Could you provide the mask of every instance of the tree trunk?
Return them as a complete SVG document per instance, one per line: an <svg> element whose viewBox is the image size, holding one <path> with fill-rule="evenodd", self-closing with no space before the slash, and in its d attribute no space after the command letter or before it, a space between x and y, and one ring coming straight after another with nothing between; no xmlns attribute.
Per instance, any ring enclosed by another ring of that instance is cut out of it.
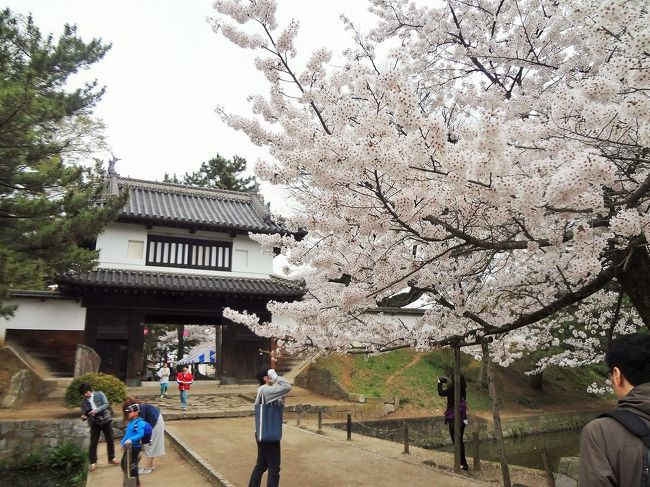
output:
<svg viewBox="0 0 650 487"><path fill-rule="evenodd" d="M488 386L486 369L487 367L486 361L484 355L481 360L481 363L478 376L478 380L481 385L483 388L487 388Z"/></svg>
<svg viewBox="0 0 650 487"><path fill-rule="evenodd" d="M636 310L646 326L650 329L650 256L645 246L641 247L636 247L625 256L621 258L623 265L621 270L617 277L623 291L627 294Z"/></svg>
<svg viewBox="0 0 650 487"><path fill-rule="evenodd" d="M505 447L503 439L498 401L494 379L492 364L489 355L489 351L488 344L484 342L481 345L486 364L489 392L492 403L494 427L494 432L499 448L501 467L504 487L511 487L511 483Z"/></svg>
<svg viewBox="0 0 650 487"><path fill-rule="evenodd" d="M177 354L177 362L183 358L184 354L183 350L184 348L184 325L178 325L177 332L178 345Z"/></svg>
<svg viewBox="0 0 650 487"><path fill-rule="evenodd" d="M538 391L542 391L543 389L543 372L539 372L541 373L535 374L530 376L529 380L529 384L532 389Z"/></svg>
<svg viewBox="0 0 650 487"><path fill-rule="evenodd" d="M454 410L454 453L454 472L460 472L461 450L461 400L460 355L460 347L454 346Z"/></svg>

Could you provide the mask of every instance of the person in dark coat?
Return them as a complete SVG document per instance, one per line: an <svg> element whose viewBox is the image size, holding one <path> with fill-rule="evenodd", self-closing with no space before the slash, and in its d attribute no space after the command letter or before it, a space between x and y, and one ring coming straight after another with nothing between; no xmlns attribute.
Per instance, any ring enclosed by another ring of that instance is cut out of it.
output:
<svg viewBox="0 0 650 487"><path fill-rule="evenodd" d="M610 417L601 417L590 422L582 429L580 442L579 487L629 486L634 487L641 485L644 458L650 451L639 437L634 435L618 421ZM613 390L619 401L614 411L626 411L636 415L650 428L650 335L636 333L619 337L612 341L605 357Z"/></svg>
<svg viewBox="0 0 650 487"><path fill-rule="evenodd" d="M438 395L447 398L447 407L445 411L445 422L448 426L452 443L455 443L455 414L454 383L449 384L447 377L439 377L437 381ZM468 470L468 465L465 453L465 448L463 436L467 423L466 386L466 382L464 377L461 373L461 389L460 393L461 401L461 431L460 435L461 445L461 455L460 462L462 470Z"/></svg>
<svg viewBox="0 0 650 487"><path fill-rule="evenodd" d="M112 425L112 416L107 397L102 391L93 391L92 387L89 383L80 384L79 392L83 397L80 407L81 411L81 421L88 421L90 429L90 441L89 452L90 472L95 471L97 464L97 448L100 436L103 432L107 447L108 462L114 465L119 465L119 460L115 458L115 454Z"/></svg>

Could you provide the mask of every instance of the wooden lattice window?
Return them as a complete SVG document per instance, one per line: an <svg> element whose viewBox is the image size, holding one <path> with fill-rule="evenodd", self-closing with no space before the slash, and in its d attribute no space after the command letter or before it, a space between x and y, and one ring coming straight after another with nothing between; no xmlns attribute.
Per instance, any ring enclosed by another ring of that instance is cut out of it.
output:
<svg viewBox="0 0 650 487"><path fill-rule="evenodd" d="M190 239L182 239L170 237L154 236L148 236L146 265L214 270L231 271L232 253L232 243L208 240Z"/></svg>

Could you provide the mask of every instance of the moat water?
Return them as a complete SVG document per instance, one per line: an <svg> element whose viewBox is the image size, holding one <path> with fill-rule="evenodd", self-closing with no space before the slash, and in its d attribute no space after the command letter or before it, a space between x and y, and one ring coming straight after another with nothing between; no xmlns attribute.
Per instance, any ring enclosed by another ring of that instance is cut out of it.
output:
<svg viewBox="0 0 650 487"><path fill-rule="evenodd" d="M543 470L542 448L546 447L553 470L557 471L561 457L577 456L579 452L579 443L580 429L550 433L534 434L504 439L509 464ZM453 452L453 445L441 446L449 441L447 428L440 418L410 418L406 420L409 426L410 445L449 452ZM376 437L397 442L403 442L403 427L405 419L393 420L357 421L352 422L352 433ZM482 460L499 462L499 450L496 441L490 440L481 440L479 447L479 456ZM466 455L470 464L472 463L473 447L471 440L471 434L465 434ZM342 429L347 428L345 423L330 424L330 426Z"/></svg>
<svg viewBox="0 0 650 487"><path fill-rule="evenodd" d="M559 463L561 457L577 456L579 452L579 442L580 430L562 432L537 434L523 437L508 438L504 440L509 465L510 464L543 470L544 468L541 450L546 446L552 466L553 471L557 471ZM480 459L499 462L499 450L496 441L480 441ZM466 441L466 455L471 466L473 447L471 441ZM453 452L453 446L436 448L436 450Z"/></svg>

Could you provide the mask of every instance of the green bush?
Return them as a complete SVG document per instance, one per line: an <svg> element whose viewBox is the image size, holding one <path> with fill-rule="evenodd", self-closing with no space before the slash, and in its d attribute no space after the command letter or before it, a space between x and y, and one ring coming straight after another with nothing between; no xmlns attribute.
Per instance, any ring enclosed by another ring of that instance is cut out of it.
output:
<svg viewBox="0 0 650 487"><path fill-rule="evenodd" d="M38 451L30 451L26 452L22 451L14 451L12 454L0 460L0 471L17 470L33 470L41 468L46 463L43 453Z"/></svg>
<svg viewBox="0 0 650 487"><path fill-rule="evenodd" d="M87 456L86 452L82 450L72 443L66 442L51 450L47 459L48 464L51 468L64 470L69 473L76 471L82 470L87 461Z"/></svg>
<svg viewBox="0 0 650 487"><path fill-rule="evenodd" d="M75 378L67 388L65 396L65 404L69 407L79 407L82 397L78 390L81 385L88 382L92 387L94 391L102 391L107 397L111 405L118 405L126 399L127 395L126 385L116 377L111 375L100 373L89 373L82 376Z"/></svg>
<svg viewBox="0 0 650 487"><path fill-rule="evenodd" d="M0 485L11 485L15 487L24 487L38 485L46 485L50 487L82 487L86 485L87 477L87 453L71 443L66 442L50 450L38 451L16 452L0 461L0 468L1 476Z"/></svg>

